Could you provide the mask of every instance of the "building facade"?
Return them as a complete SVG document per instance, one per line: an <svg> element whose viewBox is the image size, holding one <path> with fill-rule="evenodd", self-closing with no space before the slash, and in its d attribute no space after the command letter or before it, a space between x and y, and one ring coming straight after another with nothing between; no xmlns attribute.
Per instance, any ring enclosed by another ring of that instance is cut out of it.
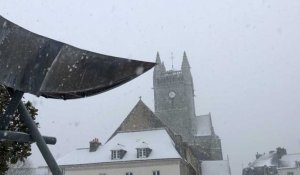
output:
<svg viewBox="0 0 300 175"><path fill-rule="evenodd" d="M120 131L116 132L105 144L101 144L98 139L95 139L90 142L90 147L78 149L66 155L57 161L62 169L64 175L141 175L197 175L196 171L192 165L182 157L176 148L176 143L166 129L161 128L159 129L133 131L128 131L124 132Z"/></svg>
<svg viewBox="0 0 300 175"><path fill-rule="evenodd" d="M180 171L180 165L183 163L179 161L181 160L165 160L163 161L160 160L156 161L149 161L131 162L117 163L119 164L114 163L100 164L93 166L89 165L69 166L64 166L64 175L151 175L155 174L168 175L181 175Z"/></svg>
<svg viewBox="0 0 300 175"><path fill-rule="evenodd" d="M282 168L278 168L278 175L300 175L300 167L299 165L296 167L292 167Z"/></svg>

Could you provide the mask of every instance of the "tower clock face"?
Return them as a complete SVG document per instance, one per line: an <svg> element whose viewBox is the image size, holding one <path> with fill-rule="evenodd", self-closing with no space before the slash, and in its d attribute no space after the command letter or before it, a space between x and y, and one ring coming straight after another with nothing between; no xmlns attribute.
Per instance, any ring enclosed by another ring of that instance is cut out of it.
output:
<svg viewBox="0 0 300 175"><path fill-rule="evenodd" d="M170 91L169 93L169 97L173 99L174 97L175 99L176 93L174 91Z"/></svg>

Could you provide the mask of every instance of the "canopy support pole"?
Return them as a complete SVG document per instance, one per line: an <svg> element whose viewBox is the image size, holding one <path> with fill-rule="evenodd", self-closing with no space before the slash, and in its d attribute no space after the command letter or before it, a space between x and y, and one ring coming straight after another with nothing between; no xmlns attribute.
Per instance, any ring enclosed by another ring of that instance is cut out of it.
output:
<svg viewBox="0 0 300 175"><path fill-rule="evenodd" d="M49 149L44 139L40 133L38 129L36 124L30 115L25 106L21 100L22 96L23 96L23 92L17 91L7 88L10 94L13 98L14 100L14 96L21 97L18 103L16 102L10 103L13 104L17 104L19 105L9 105L7 109L13 108L17 107L19 114L20 112L21 118L24 123L29 129L29 133L30 135L36 143L49 168L53 175L63 175L57 163Z"/></svg>
<svg viewBox="0 0 300 175"><path fill-rule="evenodd" d="M9 123L11 120L12 116L17 109L20 102L24 94L24 93L20 91L16 91L13 95L10 102L9 103L5 111L5 112L1 118L4 119L1 121L0 128L2 130L7 130L9 125ZM13 92L13 90L6 88L9 91Z"/></svg>

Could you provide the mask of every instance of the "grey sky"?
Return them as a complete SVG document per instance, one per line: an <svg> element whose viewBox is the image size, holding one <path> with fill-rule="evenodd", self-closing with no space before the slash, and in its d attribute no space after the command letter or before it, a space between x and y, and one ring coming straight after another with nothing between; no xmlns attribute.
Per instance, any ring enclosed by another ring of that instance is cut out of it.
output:
<svg viewBox="0 0 300 175"><path fill-rule="evenodd" d="M0 0L0 15L36 33L71 44L78 47L105 54L128 58L150 61L154 61L157 50L169 69L171 65L171 52L173 52L175 68L179 68L184 50L186 51L192 68L195 89L197 114L212 113L214 126L216 131L222 139L224 157L229 154L233 175L241 174L242 164L246 165L253 160L256 152L265 152L280 146L286 147L289 153L300 152L300 118L300 91L300 1L296 0L225 0L221 1L213 0L192 0L188 1L178 0L120 0L100 1L92 0L88 1L80 0L75 1L61 0ZM127 115L141 96L144 102L153 110L152 70L125 85L103 94L84 99L69 101L47 100L43 98L27 97L35 102L40 111L39 120L43 135L57 136L58 144L50 147L56 157L60 157L78 147L86 147L92 138L97 137L104 142ZM37 165L42 163L40 153L36 149L32 158Z"/></svg>

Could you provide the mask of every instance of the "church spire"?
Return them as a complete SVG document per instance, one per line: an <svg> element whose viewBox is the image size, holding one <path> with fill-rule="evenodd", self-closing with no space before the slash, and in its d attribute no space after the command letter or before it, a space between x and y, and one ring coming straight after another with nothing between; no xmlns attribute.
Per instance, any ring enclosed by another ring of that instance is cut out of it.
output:
<svg viewBox="0 0 300 175"><path fill-rule="evenodd" d="M182 70L188 68L189 70L190 66L190 65L187 58L186 52L184 51L182 65L181 66Z"/></svg>
<svg viewBox="0 0 300 175"><path fill-rule="evenodd" d="M163 61L161 64L162 71L165 72L166 72L166 69Z"/></svg>
<svg viewBox="0 0 300 175"><path fill-rule="evenodd" d="M155 79L159 78L164 71L165 73L165 67L163 61L162 63L160 57L159 52L157 52L156 57L156 64L158 64L154 67L153 78L154 76L153 80L155 84L156 80Z"/></svg>
<svg viewBox="0 0 300 175"><path fill-rule="evenodd" d="M158 51L156 57L156 62L157 64L161 64L161 61L160 56Z"/></svg>
<svg viewBox="0 0 300 175"><path fill-rule="evenodd" d="M190 66L187 56L185 51L184 51L182 63L181 68L182 74L183 72L183 77L187 80L192 84L193 84L192 82L192 78Z"/></svg>

